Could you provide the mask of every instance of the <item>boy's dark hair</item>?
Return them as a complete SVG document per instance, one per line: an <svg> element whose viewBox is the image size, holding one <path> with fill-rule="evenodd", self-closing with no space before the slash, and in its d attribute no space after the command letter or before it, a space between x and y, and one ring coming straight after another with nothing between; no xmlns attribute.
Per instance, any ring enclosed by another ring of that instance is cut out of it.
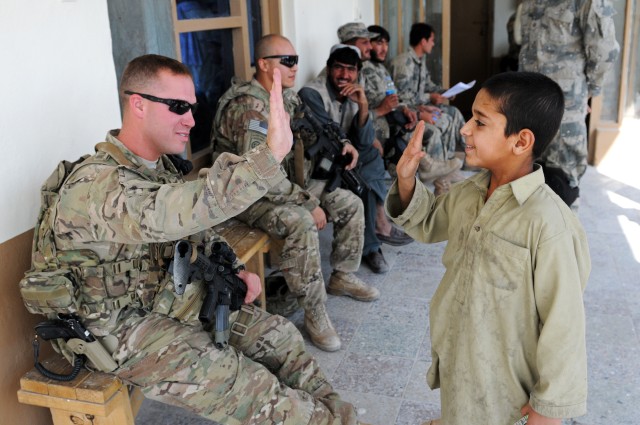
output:
<svg viewBox="0 0 640 425"><path fill-rule="evenodd" d="M513 135L526 128L532 131L535 137L533 152L533 160L537 159L547 147L559 129L560 124L564 110L564 95L558 84L550 78L536 72L507 72L493 75L481 86L497 103L498 112L506 116L505 136Z"/></svg>
<svg viewBox="0 0 640 425"><path fill-rule="evenodd" d="M410 45L413 47L419 44L423 38L428 40L434 32L433 28L429 24L423 23L414 23L410 30Z"/></svg>
<svg viewBox="0 0 640 425"><path fill-rule="evenodd" d="M182 63L174 59L164 56L153 54L146 54L133 59L126 66L121 79L119 92L121 104L125 104L125 91L143 92L146 88L154 82L160 72L165 70L175 75L184 75L193 78L191 73L188 67Z"/></svg>
<svg viewBox="0 0 640 425"><path fill-rule="evenodd" d="M390 43L390 35L388 31L384 28L380 26L376 25L372 25L367 28L369 32L377 33L380 35L376 37L371 39L371 41L378 41L385 40Z"/></svg>
<svg viewBox="0 0 640 425"><path fill-rule="evenodd" d="M362 62L359 55L354 48L348 47L341 47L332 52L329 57L327 61L327 69L331 68L336 62L339 62L348 65L353 65L357 67L358 71L360 71L362 67Z"/></svg>

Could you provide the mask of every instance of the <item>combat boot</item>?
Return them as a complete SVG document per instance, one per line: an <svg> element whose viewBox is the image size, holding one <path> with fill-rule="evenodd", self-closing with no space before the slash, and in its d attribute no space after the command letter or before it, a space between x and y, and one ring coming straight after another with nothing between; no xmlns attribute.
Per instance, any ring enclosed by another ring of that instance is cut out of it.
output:
<svg viewBox="0 0 640 425"><path fill-rule="evenodd" d="M427 184L440 177L442 177L461 169L462 165L462 161L455 157L451 159L443 161L438 161L426 156L420 160L419 168L418 172L420 180L425 184Z"/></svg>
<svg viewBox="0 0 640 425"><path fill-rule="evenodd" d="M334 271L331 276L327 289L327 293L339 296L343 295L348 296L360 301L373 301L379 298L379 290L368 285L352 273L346 273L339 271Z"/></svg>
<svg viewBox="0 0 640 425"><path fill-rule="evenodd" d="M317 306L305 309L304 320L304 324L307 331L313 344L322 350L331 352L339 350L341 346L341 342L329 318L324 303Z"/></svg>

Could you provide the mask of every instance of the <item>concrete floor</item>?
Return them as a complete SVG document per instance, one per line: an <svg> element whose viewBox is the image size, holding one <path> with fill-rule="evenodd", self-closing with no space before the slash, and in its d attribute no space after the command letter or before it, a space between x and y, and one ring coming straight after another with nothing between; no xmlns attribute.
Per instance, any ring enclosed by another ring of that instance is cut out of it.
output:
<svg viewBox="0 0 640 425"><path fill-rule="evenodd" d="M335 353L325 353L308 344L309 351L315 355L341 396L356 405L361 421L381 425L419 425L425 420L439 417L439 392L429 390L425 381L425 373L430 363L430 348L428 314L429 301L444 271L440 261L444 244L426 245L414 243L403 247L382 246L392 271L384 275L373 275L364 264L358 274L381 291L381 299L374 303L363 303L340 297L329 296L327 303L330 315L343 341L343 348ZM585 295L589 368L589 390L588 415L564 423L580 425L640 425L638 410L640 403L640 173L637 168L638 148L629 136L627 149L610 153L616 160L603 161L602 170L590 167L582 180L579 216L588 234L593 268ZM138 425L204 425L213 423L180 409L145 400L136 420ZM321 238L325 279L329 276L328 255L330 248L330 231L322 231ZM302 330L302 315L296 312L290 319Z"/></svg>

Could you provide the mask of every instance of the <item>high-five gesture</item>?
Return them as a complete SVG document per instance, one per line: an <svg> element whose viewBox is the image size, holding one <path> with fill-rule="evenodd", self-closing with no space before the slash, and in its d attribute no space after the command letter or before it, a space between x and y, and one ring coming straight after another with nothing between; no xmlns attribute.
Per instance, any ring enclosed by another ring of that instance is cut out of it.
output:
<svg viewBox="0 0 640 425"><path fill-rule="evenodd" d="M422 149L422 141L425 125L423 121L419 121L409 143L398 162L396 168L398 183L399 195L403 208L406 208L409 204L415 188L415 176L419 166L420 161L426 154Z"/></svg>
<svg viewBox="0 0 640 425"><path fill-rule="evenodd" d="M270 110L267 137L267 144L276 159L280 162L290 152L293 142L293 136L290 125L290 119L289 114L285 111L283 97L280 69L274 69L273 74L273 84L270 93Z"/></svg>

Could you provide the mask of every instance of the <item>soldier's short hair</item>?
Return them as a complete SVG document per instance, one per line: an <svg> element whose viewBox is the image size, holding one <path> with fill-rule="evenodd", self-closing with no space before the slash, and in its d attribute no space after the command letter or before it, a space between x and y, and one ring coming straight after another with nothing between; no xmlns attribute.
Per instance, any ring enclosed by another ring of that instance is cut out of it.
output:
<svg viewBox="0 0 640 425"><path fill-rule="evenodd" d="M371 39L371 41L378 41L385 40L390 43L390 35L388 31L384 28L378 25L372 25L367 28L369 32L371 32L379 34L378 36Z"/></svg>
<svg viewBox="0 0 640 425"><path fill-rule="evenodd" d="M414 46L418 45L423 38L428 40L434 32L433 28L429 24L423 23L415 23L411 26L410 33L410 45Z"/></svg>
<svg viewBox="0 0 640 425"><path fill-rule="evenodd" d="M362 67L362 62L356 48L346 46L338 48L331 52L326 64L328 69L332 67L336 62L339 62L348 65L353 65L357 67L358 71L360 71Z"/></svg>
<svg viewBox="0 0 640 425"><path fill-rule="evenodd" d="M557 133L564 111L564 96L562 90L558 84L550 78L542 74L533 72L505 72L493 76L484 82L482 87L497 104L497 110L506 117L505 136L509 136L517 133L523 129L528 129L532 131L535 137L533 152L534 160L539 157Z"/></svg>
<svg viewBox="0 0 640 425"><path fill-rule="evenodd" d="M174 75L184 75L193 78L192 74L187 66L176 60L168 57L155 54L147 54L135 58L128 63L122 75L119 92L121 104L125 105L125 96L124 92L128 90L136 92L142 91L152 83L153 83L161 71L168 71Z"/></svg>

